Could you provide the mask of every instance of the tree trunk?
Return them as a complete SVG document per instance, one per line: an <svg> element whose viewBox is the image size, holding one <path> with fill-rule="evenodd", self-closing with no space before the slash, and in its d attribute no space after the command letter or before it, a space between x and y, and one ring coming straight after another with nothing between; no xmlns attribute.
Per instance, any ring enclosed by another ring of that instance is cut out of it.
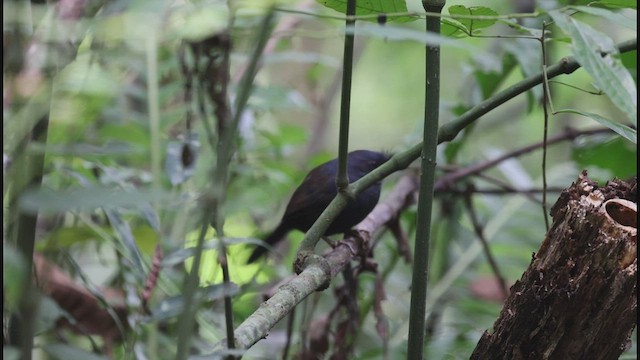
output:
<svg viewBox="0 0 640 360"><path fill-rule="evenodd" d="M616 359L630 346L630 337L636 323L637 305L636 285L637 279L637 178L627 182L615 180L600 188L583 173L576 182L562 193L551 211L554 223L521 280L515 283L492 332L485 331L470 359Z"/></svg>

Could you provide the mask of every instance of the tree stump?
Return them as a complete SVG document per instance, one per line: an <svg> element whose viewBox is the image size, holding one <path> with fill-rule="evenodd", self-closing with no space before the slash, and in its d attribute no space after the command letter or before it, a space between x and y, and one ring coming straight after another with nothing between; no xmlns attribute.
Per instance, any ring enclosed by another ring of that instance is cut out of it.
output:
<svg viewBox="0 0 640 360"><path fill-rule="evenodd" d="M470 359L617 359L630 345L630 337L636 323L637 307L636 285L637 281L637 178L627 182L615 180L602 187L587 178L585 171L572 186L562 192L558 201L551 209L553 224L539 250L533 257L530 265L520 280L514 284L492 332L484 332Z"/></svg>

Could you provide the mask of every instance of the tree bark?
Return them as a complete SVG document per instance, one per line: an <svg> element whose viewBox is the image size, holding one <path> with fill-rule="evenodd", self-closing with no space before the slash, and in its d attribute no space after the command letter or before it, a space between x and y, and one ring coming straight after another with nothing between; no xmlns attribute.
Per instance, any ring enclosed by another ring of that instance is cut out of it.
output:
<svg viewBox="0 0 640 360"><path fill-rule="evenodd" d="M575 183L563 192L551 211L554 223L521 280L515 283L492 332L485 331L470 359L617 359L630 345L630 337L636 323L637 307L636 285L637 281L637 178L627 182L615 180L600 188L583 172Z"/></svg>

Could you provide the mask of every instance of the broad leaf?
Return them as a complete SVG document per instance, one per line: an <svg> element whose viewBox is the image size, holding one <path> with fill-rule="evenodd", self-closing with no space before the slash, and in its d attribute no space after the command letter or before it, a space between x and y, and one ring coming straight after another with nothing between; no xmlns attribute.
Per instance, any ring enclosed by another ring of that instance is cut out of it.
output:
<svg viewBox="0 0 640 360"><path fill-rule="evenodd" d="M620 25L628 28L632 30L637 30L637 19L633 19L625 16L618 12L615 12L607 9L585 6L573 6L569 8L577 10L578 11L605 18L614 24Z"/></svg>
<svg viewBox="0 0 640 360"><path fill-rule="evenodd" d="M86 187L88 188L73 189L62 191L54 191L45 189L27 192L20 198L19 202L21 210L30 213L35 213L39 212L50 213L62 212L72 210L91 210L102 207L139 207L141 203L162 202L175 198L170 194L162 191L130 191L116 190L99 187Z"/></svg>
<svg viewBox="0 0 640 360"><path fill-rule="evenodd" d="M117 211L110 209L104 209L111 225L118 235L128 254L128 258L131 260L132 264L139 275L144 274L143 262L141 254L130 227L129 223L124 220Z"/></svg>
<svg viewBox="0 0 640 360"><path fill-rule="evenodd" d="M6 310L12 311L17 308L22 297L24 284L24 280L26 276L27 264L19 250L9 243L3 240L3 291L4 305Z"/></svg>
<svg viewBox="0 0 640 360"><path fill-rule="evenodd" d="M469 31L464 25L457 21L453 19L441 18L441 35L451 37L458 38L467 37L469 32Z"/></svg>
<svg viewBox="0 0 640 360"><path fill-rule="evenodd" d="M623 137L637 145L637 131L634 129L614 121L605 118L597 114L586 112L581 111L573 109L565 109L557 112L560 113L571 113L580 115L588 117L605 126L609 128Z"/></svg>
<svg viewBox="0 0 640 360"><path fill-rule="evenodd" d="M637 9L637 0L603 0L595 2L587 1L588 4L596 6L601 6L609 8L617 9L626 8L633 9Z"/></svg>
<svg viewBox="0 0 640 360"><path fill-rule="evenodd" d="M528 39L513 39L515 41L505 42L504 47L506 51L514 56L525 78L526 77L530 77L540 72L540 65L541 49L538 42ZM530 112L535 108L543 96L543 90L542 86L536 86L527 92L528 108L526 109Z"/></svg>
<svg viewBox="0 0 640 360"><path fill-rule="evenodd" d="M479 17L480 18L456 18L456 20L465 26L469 31L469 35L476 33L480 30L494 25L497 21L497 19L482 19L481 17L485 17L498 16L498 13L490 8L480 6L468 7L461 5L456 5L448 8L449 13L452 15L458 15Z"/></svg>
<svg viewBox="0 0 640 360"><path fill-rule="evenodd" d="M575 57L578 61L593 78L596 86L601 89L608 95L612 102L626 114L632 122L637 123L637 88L630 74L617 57L613 56L617 53L612 39L604 34L583 23L579 22L563 13L555 11L549 13L557 25L565 32L571 36L573 41L572 48Z"/></svg>
<svg viewBox="0 0 640 360"><path fill-rule="evenodd" d="M572 157L581 169L586 169L590 167L595 167L611 171L610 176L617 177L623 179L630 177L637 173L637 161L633 160L637 158L637 152L634 146L620 137L613 138L609 137L606 141L589 141L573 149L572 153ZM591 172L589 176L594 176Z"/></svg>
<svg viewBox="0 0 640 360"><path fill-rule="evenodd" d="M507 20L501 19L503 20L500 20L501 23L506 25L518 32L522 34L537 38L540 38L542 35L542 31L541 29L524 26L515 21Z"/></svg>
<svg viewBox="0 0 640 360"><path fill-rule="evenodd" d="M381 15L397 13L404 13L408 12L405 0L358 0L356 3L356 16L371 15ZM346 15L347 4L347 0L318 0L318 3ZM409 16L399 16L397 17L387 17L386 21L402 23L416 20L417 18ZM372 17L365 20L376 22L376 18Z"/></svg>
<svg viewBox="0 0 640 360"><path fill-rule="evenodd" d="M620 54L619 57L622 63L625 67L630 73L634 79L637 84L637 50L633 50L635 51L631 51Z"/></svg>
<svg viewBox="0 0 640 360"><path fill-rule="evenodd" d="M43 346L42 348L50 357L54 359L75 360L105 360L108 358L103 356L92 353L66 344L60 343L54 343Z"/></svg>

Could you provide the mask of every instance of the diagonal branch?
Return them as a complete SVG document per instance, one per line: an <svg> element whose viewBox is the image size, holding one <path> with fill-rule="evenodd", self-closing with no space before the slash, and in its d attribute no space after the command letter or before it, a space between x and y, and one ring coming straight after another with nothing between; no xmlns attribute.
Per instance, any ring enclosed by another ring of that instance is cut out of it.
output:
<svg viewBox="0 0 640 360"><path fill-rule="evenodd" d="M544 77L542 72L529 77L483 101L456 119L439 127L438 136L438 144L453 140L461 131L484 115L515 97L528 91L538 85L542 84ZM360 192L394 172L407 167L420 156L423 144L419 143L400 153L395 154L390 160L359 180L349 185L347 192L355 196ZM324 225L336 218L348 202L347 197L340 191L306 234L303 243L313 243L322 236L323 232L319 231ZM563 74L570 74L580 68L580 64L572 57L562 59L556 64L546 69L547 78L550 79ZM622 53L637 50L637 38L620 43L616 47L618 52ZM304 261L297 261L294 267L298 273L304 269ZM306 240L313 237L314 241Z"/></svg>

